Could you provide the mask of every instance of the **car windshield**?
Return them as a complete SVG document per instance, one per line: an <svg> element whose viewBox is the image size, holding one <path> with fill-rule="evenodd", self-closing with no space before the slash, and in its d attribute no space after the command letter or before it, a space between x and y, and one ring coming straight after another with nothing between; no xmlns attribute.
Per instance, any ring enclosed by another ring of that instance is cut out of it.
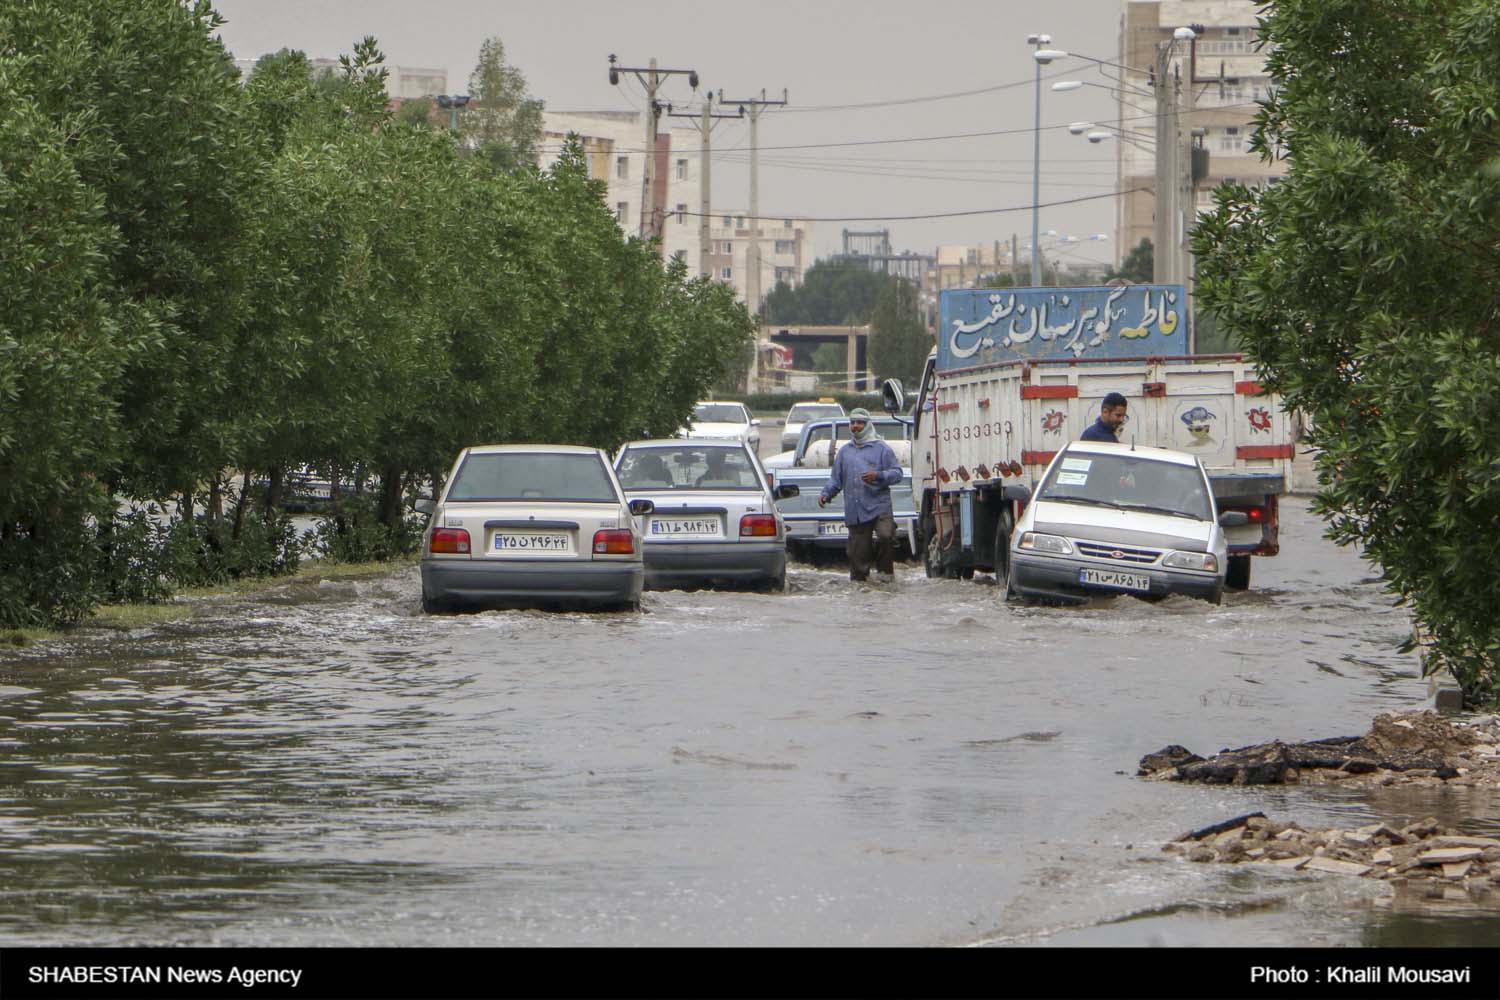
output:
<svg viewBox="0 0 1500 1000"><path fill-rule="evenodd" d="M713 489L718 490L758 490L763 489L759 473L752 464L748 453L742 448L711 448L684 446L674 447L626 448L617 465L617 472L623 488L628 491Z"/></svg>
<svg viewBox="0 0 1500 1000"><path fill-rule="evenodd" d="M618 502L618 497L605 467L596 454L565 454L526 452L474 453L467 456L450 485L446 499L450 502L511 501L533 500L599 502Z"/></svg>
<svg viewBox="0 0 1500 1000"><path fill-rule="evenodd" d="M747 419L743 407L738 404L723 404L706 403L695 406L693 420L697 422L716 423L745 423Z"/></svg>
<svg viewBox="0 0 1500 1000"><path fill-rule="evenodd" d="M786 419L788 423L837 418L844 416L843 408L836 404L796 404L790 410Z"/></svg>
<svg viewBox="0 0 1500 1000"><path fill-rule="evenodd" d="M1068 452L1055 464L1036 495L1039 500L1087 504L1210 520L1212 510L1203 477L1196 465L1186 465L1144 458L1129 453L1109 454L1086 452Z"/></svg>

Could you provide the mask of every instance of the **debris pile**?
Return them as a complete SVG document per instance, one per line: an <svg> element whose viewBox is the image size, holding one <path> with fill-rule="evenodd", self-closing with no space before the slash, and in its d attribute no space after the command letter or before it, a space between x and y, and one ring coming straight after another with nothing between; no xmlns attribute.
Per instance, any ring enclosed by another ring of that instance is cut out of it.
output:
<svg viewBox="0 0 1500 1000"><path fill-rule="evenodd" d="M1163 850L1182 854L1188 861L1230 863L1258 862L1300 871L1344 874L1386 880L1396 887L1423 880L1432 880L1480 894L1500 890L1500 838L1459 836L1445 829L1432 817L1396 829L1378 823L1351 830L1306 830L1295 823L1278 823L1255 812L1184 835L1164 845Z"/></svg>
<svg viewBox="0 0 1500 1000"><path fill-rule="evenodd" d="M1500 788L1500 715L1459 721L1428 711L1378 716L1367 734L1356 737L1338 737L1302 743L1271 742L1224 751L1205 759L1180 746L1170 746L1141 758L1138 775L1152 779L1240 785L1348 781L1382 785L1449 782L1453 784Z"/></svg>

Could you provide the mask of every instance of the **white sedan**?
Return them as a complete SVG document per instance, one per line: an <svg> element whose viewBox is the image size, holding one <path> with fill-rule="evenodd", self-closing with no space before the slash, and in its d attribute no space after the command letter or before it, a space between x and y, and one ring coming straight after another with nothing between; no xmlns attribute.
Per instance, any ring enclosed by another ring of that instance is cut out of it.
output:
<svg viewBox="0 0 1500 1000"><path fill-rule="evenodd" d="M605 453L596 448L550 445L495 445L466 448L457 458L441 498L418 505L430 513L420 566L423 611L432 612L466 608L564 605L638 608L644 580L643 547L633 514L650 514L650 501L627 502Z"/></svg>
<svg viewBox="0 0 1500 1000"><path fill-rule="evenodd" d="M646 587L653 589L729 584L748 584L775 590L784 589L786 577L786 529L773 497L795 495L798 488L778 486L775 495L761 466L748 445L735 441L656 440L627 443L616 459L616 473L630 501L650 500L653 510L640 519L645 548Z"/></svg>
<svg viewBox="0 0 1500 1000"><path fill-rule="evenodd" d="M753 417L742 403L705 401L696 404L690 425L678 433L678 436L694 440L734 440L746 442L753 451L758 452L760 444L760 420Z"/></svg>

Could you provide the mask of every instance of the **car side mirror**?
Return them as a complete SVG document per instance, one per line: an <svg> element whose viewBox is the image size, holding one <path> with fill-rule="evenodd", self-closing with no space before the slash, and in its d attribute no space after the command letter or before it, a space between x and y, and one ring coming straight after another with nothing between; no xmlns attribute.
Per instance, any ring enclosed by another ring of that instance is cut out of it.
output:
<svg viewBox="0 0 1500 1000"><path fill-rule="evenodd" d="M414 509L418 512L430 516L436 509L436 501L429 497L420 497L414 504Z"/></svg>
<svg viewBox="0 0 1500 1000"><path fill-rule="evenodd" d="M1002 487L1002 496L1005 500L1026 503L1030 501L1031 496L1031 492L1029 487L1023 484L1013 484Z"/></svg>
<svg viewBox="0 0 1500 1000"><path fill-rule="evenodd" d="M628 505L630 512L633 516L641 516L648 515L654 512L654 501L644 498L631 499Z"/></svg>
<svg viewBox="0 0 1500 1000"><path fill-rule="evenodd" d="M761 426L761 418L752 418L750 423L752 427L757 427Z"/></svg>
<svg viewBox="0 0 1500 1000"><path fill-rule="evenodd" d="M774 487L773 496L778 500L800 496L800 487L796 484L783 483Z"/></svg>
<svg viewBox="0 0 1500 1000"><path fill-rule="evenodd" d="M1242 511L1227 511L1220 514L1218 519L1218 523L1221 527L1230 528L1246 526L1249 522L1249 518L1248 514Z"/></svg>
<svg viewBox="0 0 1500 1000"><path fill-rule="evenodd" d="M883 405L887 412L893 414L906 412L906 400L903 387L899 379L889 378L882 383L882 397Z"/></svg>

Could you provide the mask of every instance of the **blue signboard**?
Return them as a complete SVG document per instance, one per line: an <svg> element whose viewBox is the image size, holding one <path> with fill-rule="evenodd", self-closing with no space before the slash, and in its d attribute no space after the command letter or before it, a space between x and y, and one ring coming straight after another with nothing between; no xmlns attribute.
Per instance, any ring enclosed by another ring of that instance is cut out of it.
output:
<svg viewBox="0 0 1500 1000"><path fill-rule="evenodd" d="M1014 360L1128 357L1187 354L1188 319L1183 285L1144 285L1109 286L954 289L942 291L937 365L941 371Z"/></svg>

